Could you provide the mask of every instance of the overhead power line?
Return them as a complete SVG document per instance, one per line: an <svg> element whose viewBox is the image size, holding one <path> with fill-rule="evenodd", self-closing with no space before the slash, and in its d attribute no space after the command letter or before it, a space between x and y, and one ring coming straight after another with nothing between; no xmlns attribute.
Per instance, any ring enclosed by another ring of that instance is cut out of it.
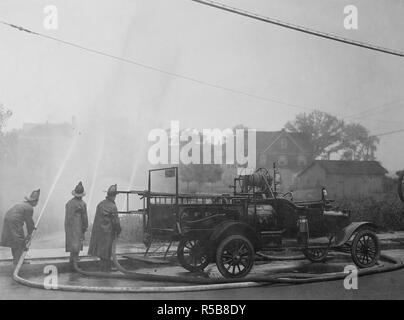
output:
<svg viewBox="0 0 404 320"><path fill-rule="evenodd" d="M380 133L381 134L371 135L375 137L380 137L394 134L404 132L404 129L401 129L397 130L388 132Z"/></svg>
<svg viewBox="0 0 404 320"><path fill-rule="evenodd" d="M218 89L237 94L245 96L262 101L274 103L295 108L311 111L317 110L316 108L310 107L289 103L271 98L254 94L247 92L219 85L209 82L169 71L150 65L142 63L129 59L121 57L95 49L94 49L75 43L36 32L23 27L0 20L0 23L9 27L40 37L61 43L82 50L122 62L138 66L139 67L170 76L196 83L201 85ZM193 1L202 2L198 0L191 0Z"/></svg>
<svg viewBox="0 0 404 320"><path fill-rule="evenodd" d="M343 119L356 118L360 117L361 118L372 116L372 112L382 109L382 110L393 107L395 108L397 107L401 107L401 105L395 106L396 103L401 102L404 100L404 98L399 98L401 99L396 99L375 107L374 108L370 108L363 111L358 112L354 114L352 114L348 116L343 117Z"/></svg>
<svg viewBox="0 0 404 320"><path fill-rule="evenodd" d="M404 52L375 45L350 39L316 30L290 23L267 17L241 9L223 4L215 1L207 0L190 0L192 1L209 6L222 10L257 20L293 30L315 36L339 42L346 44L363 48L397 56L404 57Z"/></svg>
<svg viewBox="0 0 404 320"><path fill-rule="evenodd" d="M400 121L388 120L369 117L366 117L358 119L356 121L369 121L377 123L384 123L392 125L398 124L403 125L404 123L403 121Z"/></svg>
<svg viewBox="0 0 404 320"><path fill-rule="evenodd" d="M8 26L33 35L55 41L88 52L133 65L156 72L185 80L196 83L200 85L206 86L252 98L259 100L278 104L286 106L310 111L314 111L315 108L289 103L268 97L262 96L220 85L188 76L166 70L150 65L142 63L129 59L121 57L95 49L90 48L85 46L61 39L40 33L4 21L0 21L1 24Z"/></svg>

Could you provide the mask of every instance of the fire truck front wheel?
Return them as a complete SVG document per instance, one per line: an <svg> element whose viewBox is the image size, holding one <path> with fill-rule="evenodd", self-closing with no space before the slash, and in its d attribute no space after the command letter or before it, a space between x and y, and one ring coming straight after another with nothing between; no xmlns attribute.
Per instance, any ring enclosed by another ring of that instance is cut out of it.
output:
<svg viewBox="0 0 404 320"><path fill-rule="evenodd" d="M222 240L219 245L217 249L216 256L216 263L219 270L222 275L226 278L241 278L247 275L251 270L253 266L255 254L253 245L245 236L239 235L230 235Z"/></svg>
<svg viewBox="0 0 404 320"><path fill-rule="evenodd" d="M351 255L354 262L359 268L366 268L373 267L377 262L380 256L380 244L377 235L373 230L366 230L359 231L355 236L352 242L351 249Z"/></svg>

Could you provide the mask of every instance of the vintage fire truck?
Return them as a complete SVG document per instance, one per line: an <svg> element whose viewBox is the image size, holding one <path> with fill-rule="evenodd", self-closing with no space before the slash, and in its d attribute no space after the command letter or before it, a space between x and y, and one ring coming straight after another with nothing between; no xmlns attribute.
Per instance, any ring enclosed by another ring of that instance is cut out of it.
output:
<svg viewBox="0 0 404 320"><path fill-rule="evenodd" d="M323 262L330 250L342 251L350 254L354 263L360 268L372 267L377 263L380 253L380 247L375 225L369 222L350 222L349 212L339 211L333 207L333 202L327 199L327 189L319 190L319 201L294 201L292 193L282 194L276 191L280 180L276 168L271 175L267 169L261 168L250 174L242 175L235 178L231 194L185 194L179 193L178 167L171 167L149 170L148 179L148 189L143 191L126 191L127 198L131 195L139 196L143 202L143 208L139 211L143 216L143 223L145 243L149 247L153 240L178 242L177 257L180 264L187 270L194 272L202 271L211 263L216 263L218 269L225 278L237 278L246 276L252 270L257 252L264 249L277 251L288 248L302 251L306 258L314 262ZM164 177L172 181L174 186L174 192L158 192L153 190L153 177L155 173L164 173Z"/></svg>

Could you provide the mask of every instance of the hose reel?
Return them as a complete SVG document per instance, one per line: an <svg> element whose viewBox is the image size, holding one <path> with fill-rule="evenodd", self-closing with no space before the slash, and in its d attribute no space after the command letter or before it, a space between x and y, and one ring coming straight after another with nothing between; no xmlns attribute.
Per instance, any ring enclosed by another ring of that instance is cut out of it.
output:
<svg viewBox="0 0 404 320"><path fill-rule="evenodd" d="M272 184L273 179L272 178L267 169L263 168L259 168L253 173L249 175L245 175L241 177L243 177L242 184L242 188L243 192L248 193L248 191L252 188L257 188L261 190L263 192L269 192Z"/></svg>

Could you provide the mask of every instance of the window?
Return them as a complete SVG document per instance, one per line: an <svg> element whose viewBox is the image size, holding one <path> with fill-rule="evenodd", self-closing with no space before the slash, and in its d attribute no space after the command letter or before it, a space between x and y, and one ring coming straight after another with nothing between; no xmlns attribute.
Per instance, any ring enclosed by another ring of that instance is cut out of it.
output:
<svg viewBox="0 0 404 320"><path fill-rule="evenodd" d="M287 166L288 164L288 160L286 156L279 156L278 161L279 166Z"/></svg>
<svg viewBox="0 0 404 320"><path fill-rule="evenodd" d="M280 141L281 147L281 149L287 149L288 143L287 139L286 138L282 138Z"/></svg>
<svg viewBox="0 0 404 320"><path fill-rule="evenodd" d="M303 155L299 155L298 158L298 166L302 166L302 167L307 165L307 160L305 156Z"/></svg>

